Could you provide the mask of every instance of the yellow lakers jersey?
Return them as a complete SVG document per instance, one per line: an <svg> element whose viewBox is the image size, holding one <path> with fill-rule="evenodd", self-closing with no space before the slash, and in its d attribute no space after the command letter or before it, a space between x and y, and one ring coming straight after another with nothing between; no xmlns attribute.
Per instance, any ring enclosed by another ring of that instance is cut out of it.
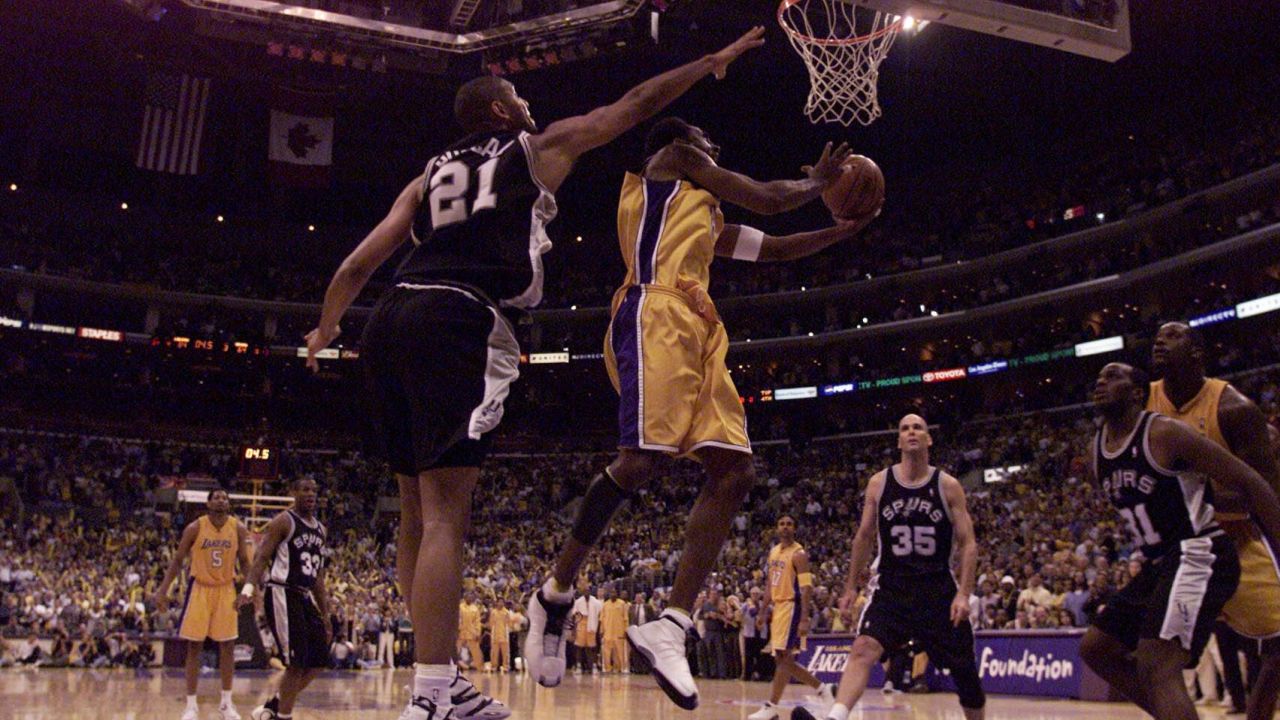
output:
<svg viewBox="0 0 1280 720"><path fill-rule="evenodd" d="M215 526L206 514L197 520L198 530L191 552L190 575L200 585L231 585L234 581L236 560L238 552L238 521L233 517L229 517L220 529Z"/></svg>
<svg viewBox="0 0 1280 720"><path fill-rule="evenodd" d="M780 544L773 547L770 552L767 565L768 581L772 602L794 601L800 593L799 586L794 564L794 555L803 549L802 545L793 542L790 546L784 548Z"/></svg>
<svg viewBox="0 0 1280 720"><path fill-rule="evenodd" d="M1158 380L1151 383L1147 405L1147 409L1179 420L1189 425L1198 432L1226 449L1231 450L1219 427L1218 420L1219 404L1222 394L1229 385L1225 380L1207 378L1200 391L1190 401L1177 408L1165 393L1163 380Z"/></svg>
<svg viewBox="0 0 1280 720"><path fill-rule="evenodd" d="M489 621L492 636L495 642L506 642L509 634L510 622L511 617L508 611L504 608L496 608L490 612Z"/></svg>
<svg viewBox="0 0 1280 720"><path fill-rule="evenodd" d="M465 637L472 638L470 637L478 638L481 633L481 617L482 609L479 604L471 604L463 602L460 608L459 616L460 620L460 633Z"/></svg>
<svg viewBox="0 0 1280 720"><path fill-rule="evenodd" d="M724 224L718 197L684 180L656 181L627 172L623 182L618 211L618 228L620 247L627 271L623 286L655 284L675 288L679 279L695 282L709 290L710 265L714 257L715 244Z"/></svg>
<svg viewBox="0 0 1280 720"><path fill-rule="evenodd" d="M624 637L628 623L628 614L629 604L619 599L615 598L604 603L600 621L602 634L607 638L619 638Z"/></svg>
<svg viewBox="0 0 1280 720"><path fill-rule="evenodd" d="M1163 380L1152 381L1146 409L1180 420L1225 449L1231 449L1221 431L1218 421L1220 398L1230 383L1223 380L1207 378L1198 393L1190 400L1180 407L1176 407L1166 394ZM1247 514L1225 511L1219 506L1214 517L1220 521L1247 520ZM1215 492L1224 493L1223 489L1215 486Z"/></svg>

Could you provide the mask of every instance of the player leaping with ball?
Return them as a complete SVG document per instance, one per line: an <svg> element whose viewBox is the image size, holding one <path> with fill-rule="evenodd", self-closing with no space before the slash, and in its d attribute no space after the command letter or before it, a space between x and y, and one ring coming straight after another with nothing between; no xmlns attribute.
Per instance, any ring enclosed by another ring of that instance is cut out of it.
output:
<svg viewBox="0 0 1280 720"><path fill-rule="evenodd" d="M723 224L721 200L764 214L785 212L815 199L842 175L849 148L829 146L801 180L761 182L716 165L718 150L703 130L672 117L654 124L646 143L647 161L641 175L625 175L618 216L619 237L627 274L613 301L613 315L605 347L608 370L619 396L620 455L592 482L551 577L529 601L530 630L524 651L532 672L542 685L557 686L564 673L565 624L573 601L572 584L589 551L602 536L617 508L656 475L661 454L692 456L705 466L708 478L688 520L685 544L668 609L655 621L627 629L631 647L651 661L657 682L675 703L686 710L697 707L698 697L685 654L685 637L692 627L690 615L697 593L714 565L735 513L755 480L744 412L725 362L729 339L708 293L711 261L717 256L749 261L779 261L807 256L858 233L878 212L882 197L874 198L873 210L818 231L773 238L751 227Z"/></svg>

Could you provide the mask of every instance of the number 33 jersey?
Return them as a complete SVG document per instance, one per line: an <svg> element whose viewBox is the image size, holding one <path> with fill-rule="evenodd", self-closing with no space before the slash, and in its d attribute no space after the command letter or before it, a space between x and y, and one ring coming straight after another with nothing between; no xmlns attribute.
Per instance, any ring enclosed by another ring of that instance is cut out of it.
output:
<svg viewBox="0 0 1280 720"><path fill-rule="evenodd" d="M1107 452L1104 435L1105 427L1099 430L1094 443L1094 459L1096 476L1102 490L1123 518L1135 543L1147 558L1160 557L1187 539L1209 535L1217 530L1212 503L1212 490L1203 477L1193 473L1179 473L1160 466L1152 456L1149 443L1150 424L1159 414L1147 411L1142 413L1132 432L1115 452Z"/></svg>
<svg viewBox="0 0 1280 720"><path fill-rule="evenodd" d="M554 196L539 182L534 171L527 132L482 132L464 138L430 160L425 167L421 201L412 224L413 247L394 277L397 284L424 285L439 283L459 283L476 288L501 305L528 309L538 304L542 296L543 270L541 255L552 247L545 229L558 212Z"/></svg>
<svg viewBox="0 0 1280 720"><path fill-rule="evenodd" d="M270 571L269 581L274 584L303 589L308 589L314 586L317 576L325 563L327 532L325 526L316 517L308 521L289 509L290 529L285 538L277 547Z"/></svg>

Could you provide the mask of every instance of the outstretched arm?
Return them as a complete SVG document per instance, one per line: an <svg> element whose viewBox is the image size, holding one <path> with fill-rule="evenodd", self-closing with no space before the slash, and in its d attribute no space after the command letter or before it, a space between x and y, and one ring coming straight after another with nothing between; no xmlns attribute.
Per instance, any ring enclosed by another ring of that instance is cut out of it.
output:
<svg viewBox="0 0 1280 720"><path fill-rule="evenodd" d="M834 244L854 237L873 220L874 215L863 219L851 221L841 221L831 227L820 230L773 237L753 227L727 224L717 239L715 250L717 256L752 262L771 262L792 260L812 255Z"/></svg>
<svg viewBox="0 0 1280 720"><path fill-rule="evenodd" d="M534 164L539 180L554 193L567 176L579 156L592 149L603 145L657 113L683 94L697 82L711 73L722 78L728 66L743 52L762 45L764 28L757 26L720 51L657 76L633 88L616 102L596 109L584 115L568 118L549 124L545 131L530 138L530 146L535 157Z"/></svg>
<svg viewBox="0 0 1280 720"><path fill-rule="evenodd" d="M831 143L827 143L816 165L803 167L806 177L798 180L759 181L740 173L721 167L705 152L686 143L674 142L663 150L650 167L665 166L676 175L690 179L722 200L763 215L776 214L797 208L817 198L830 183L841 175L843 163L852 153L845 142L834 148Z"/></svg>
<svg viewBox="0 0 1280 720"><path fill-rule="evenodd" d="M316 354L335 340L341 333L339 321L373 274L409 237L414 216L422 199L424 176L418 176L403 189L387 215L344 260L332 278L326 292L319 325L307 334L307 366L315 372L319 369Z"/></svg>
<svg viewBox="0 0 1280 720"><path fill-rule="evenodd" d="M1152 421L1151 434L1154 459L1162 465L1175 471L1190 470L1205 474L1238 491L1246 497L1252 515L1272 547L1280 547L1280 499L1259 473L1216 443L1200 435L1188 426L1175 420L1160 417Z"/></svg>

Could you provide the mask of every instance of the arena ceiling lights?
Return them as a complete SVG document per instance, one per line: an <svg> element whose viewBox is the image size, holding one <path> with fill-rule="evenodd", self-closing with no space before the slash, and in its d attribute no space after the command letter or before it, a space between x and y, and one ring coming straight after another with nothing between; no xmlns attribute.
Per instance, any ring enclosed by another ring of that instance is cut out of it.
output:
<svg viewBox="0 0 1280 720"><path fill-rule="evenodd" d="M471 32L452 32L411 25L404 22L372 19L269 0L181 0L187 6L212 13L302 32L329 32L350 40L365 41L387 46L463 54L519 43L528 43L556 36L567 36L626 20L637 14L650 0L609 0L574 9ZM458 4L479 6L479 2ZM474 14L475 7L463 8Z"/></svg>

